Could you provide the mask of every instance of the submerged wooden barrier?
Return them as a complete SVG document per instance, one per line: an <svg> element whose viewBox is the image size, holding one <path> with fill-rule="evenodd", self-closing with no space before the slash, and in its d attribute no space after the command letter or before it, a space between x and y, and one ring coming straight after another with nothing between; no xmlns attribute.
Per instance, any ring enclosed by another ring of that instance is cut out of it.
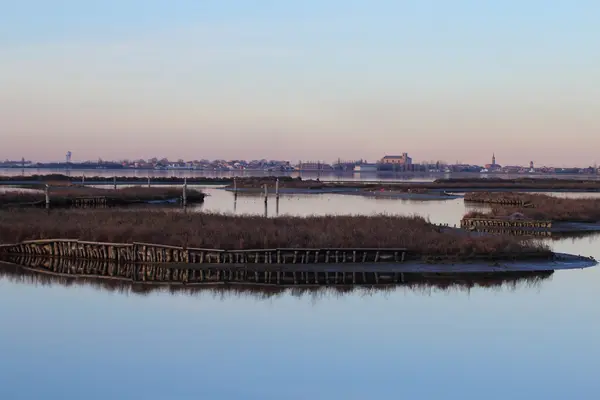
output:
<svg viewBox="0 0 600 400"><path fill-rule="evenodd" d="M470 229L477 232L502 235L517 236L530 236L549 237L553 236L553 232L549 230L529 229L520 229L492 228L494 227L488 228L476 227Z"/></svg>
<svg viewBox="0 0 600 400"><path fill-rule="evenodd" d="M532 276L549 276L554 271L513 271L465 273L445 272L408 272L375 270L349 271L342 270L332 271L311 268L310 266L287 269L281 266L257 265L234 266L228 265L195 266L187 264L178 264L170 266L164 264L124 263L96 260L80 260L64 258L31 256L12 256L8 261L16 266L40 273L62 278L99 279L145 284L164 285L182 285L186 286L231 284L236 285L310 286L323 285L393 285L432 281L450 282L458 276L463 284L468 277L481 281L498 279L498 276L517 278Z"/></svg>
<svg viewBox="0 0 600 400"><path fill-rule="evenodd" d="M81 198L73 198L71 205L72 207L81 208L100 208L108 206L108 201L106 197L83 197Z"/></svg>
<svg viewBox="0 0 600 400"><path fill-rule="evenodd" d="M522 200L518 199L504 199L482 198L465 196L464 199L465 202L477 203L488 204L494 204L512 206L531 208L535 207L535 205L529 201Z"/></svg>
<svg viewBox="0 0 600 400"><path fill-rule="evenodd" d="M323 249L289 248L234 250L190 248L136 242L131 244L107 243L83 241L70 239L49 239L28 241L10 245L0 245L0 253L18 255L29 255L94 260L107 260L121 262L213 264L305 264L328 263L375 263L380 262L395 263L404 262L408 257L407 250L403 248L388 248L384 249L370 248L327 248Z"/></svg>
<svg viewBox="0 0 600 400"><path fill-rule="evenodd" d="M461 221L461 226L463 229L484 228L507 228L516 229L520 228L541 229L552 229L552 221L540 220L513 220L501 218L463 218Z"/></svg>

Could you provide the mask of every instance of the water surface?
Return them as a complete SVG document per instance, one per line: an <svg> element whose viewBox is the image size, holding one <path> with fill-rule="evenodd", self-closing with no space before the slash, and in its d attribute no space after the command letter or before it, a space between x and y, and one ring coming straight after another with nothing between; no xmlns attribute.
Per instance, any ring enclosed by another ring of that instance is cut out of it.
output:
<svg viewBox="0 0 600 400"><path fill-rule="evenodd" d="M388 290L373 290L300 292L289 290L266 296L246 291L203 291L196 293L156 291L141 295L125 290L108 290L92 285L75 285L0 277L0 399L399 399L597 399L600 389L597 373L600 363L600 315L599 298L600 270L595 267L581 270L560 271L533 283L441 288L433 286L404 287ZM281 197L280 212L298 215L337 213L418 213L437 223L457 224L465 210L462 200L418 202L331 195ZM555 250L600 258L600 239L592 237L548 241ZM233 194L213 189L200 210L233 212ZM236 206L236 213L263 213L263 199L239 197Z"/></svg>

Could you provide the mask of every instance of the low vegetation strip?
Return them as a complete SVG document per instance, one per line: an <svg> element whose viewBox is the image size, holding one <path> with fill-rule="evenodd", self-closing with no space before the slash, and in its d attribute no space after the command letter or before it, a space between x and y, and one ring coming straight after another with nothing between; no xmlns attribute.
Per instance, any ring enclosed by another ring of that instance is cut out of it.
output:
<svg viewBox="0 0 600 400"><path fill-rule="evenodd" d="M545 177L543 178L523 178L513 179L491 178L460 178L438 179L433 182L434 185L457 188L476 188L519 189L562 190L574 189L596 191L600 190L600 180L562 179Z"/></svg>
<svg viewBox="0 0 600 400"><path fill-rule="evenodd" d="M236 216L217 214L173 212L161 210L119 210L115 209L59 211L47 213L41 210L25 210L16 209L9 211L0 211L0 243L13 243L28 240L63 238L91 241L117 243L143 242L185 247L234 250L253 249L299 248L307 249L332 248L404 248L412 255L423 258L446 259L470 259L479 257L500 258L529 257L533 255L547 257L552 254L547 247L534 241L517 239L513 237L472 235L460 230L447 229L432 225L420 217L378 215L374 216L330 216L265 218L258 216Z"/></svg>
<svg viewBox="0 0 600 400"><path fill-rule="evenodd" d="M137 176L69 176L62 174L55 174L39 175L38 174L25 176L0 176L0 181L8 184L13 183L25 183L30 182L31 184L40 183L58 183L62 184L75 183L111 183L115 180L120 183L128 183L132 184L139 183L147 183L149 177ZM220 185L231 183L233 178L223 177L188 177L186 179L188 184L197 184ZM176 185L184 183L184 178L180 177L157 177L151 176L150 178L152 183L156 183Z"/></svg>
<svg viewBox="0 0 600 400"><path fill-rule="evenodd" d="M53 205L70 205L75 199L92 198L106 198L108 205L114 204L115 205L131 203L138 203L156 201L165 201L182 197L182 188L154 187L130 187L118 189L107 189L78 186L54 186L49 188L49 196ZM0 192L0 206L45 203L45 194L43 191L27 190L12 190L8 191ZM199 202L203 201L205 195L200 191L187 188L186 198L188 202Z"/></svg>
<svg viewBox="0 0 600 400"><path fill-rule="evenodd" d="M465 194L464 201L469 202L485 203L507 205L514 205L528 207L534 207L537 196L532 194L508 192L497 192L493 193L489 192L471 192Z"/></svg>
<svg viewBox="0 0 600 400"><path fill-rule="evenodd" d="M326 189L337 188L375 190L379 189L390 190L430 190L434 191L447 190L511 190L544 190L567 191L600 191L600 180L560 179L547 177L510 179L490 178L439 179L432 182L362 182L358 181L328 182L318 180L295 178L289 176L271 177L235 177L237 188L260 188L265 184L272 188L278 178L281 188L306 189ZM68 176L61 174L51 174L47 175L15 176L0 176L0 183L11 184L26 184L55 183L59 184L76 183L111 183L114 179L120 184L125 184L147 183L149 177L118 176L114 177L100 176ZM206 185L228 185L233 188L234 178L228 177L186 177L187 184ZM182 184L185 179L181 177L150 177L152 184Z"/></svg>
<svg viewBox="0 0 600 400"><path fill-rule="evenodd" d="M596 223L600 221L600 198L561 198L540 194L504 193L487 193L482 195L487 199L486 202L493 203L499 203L503 201L519 201L528 206L518 207L509 207L495 206L488 212L473 211L465 215L465 218L499 218L517 220L521 219L534 220L542 220L560 222L579 222Z"/></svg>

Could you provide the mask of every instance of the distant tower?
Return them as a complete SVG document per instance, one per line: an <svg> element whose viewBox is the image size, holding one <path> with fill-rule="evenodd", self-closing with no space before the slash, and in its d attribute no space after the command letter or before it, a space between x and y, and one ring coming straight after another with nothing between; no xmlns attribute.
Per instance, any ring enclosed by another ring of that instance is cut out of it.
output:
<svg viewBox="0 0 600 400"><path fill-rule="evenodd" d="M69 150L66 154L66 163L70 163L71 161L72 156L72 152L70 151Z"/></svg>
<svg viewBox="0 0 600 400"><path fill-rule="evenodd" d="M496 161L495 154L494 152L492 159L492 165L496 165Z"/></svg>

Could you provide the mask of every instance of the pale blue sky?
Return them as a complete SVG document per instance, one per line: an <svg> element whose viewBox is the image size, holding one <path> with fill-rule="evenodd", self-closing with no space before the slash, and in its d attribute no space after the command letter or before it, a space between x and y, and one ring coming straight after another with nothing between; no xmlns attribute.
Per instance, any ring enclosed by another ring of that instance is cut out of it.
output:
<svg viewBox="0 0 600 400"><path fill-rule="evenodd" d="M0 1L0 134L6 139L0 149L0 158L62 159L68 149L78 159L166 156L173 158L278 158L297 159L378 158L387 153L408 152L417 160L486 162L494 150L500 163L576 164L587 165L600 161L600 50L600 1L340 1L136 1L132 0L76 1Z"/></svg>

